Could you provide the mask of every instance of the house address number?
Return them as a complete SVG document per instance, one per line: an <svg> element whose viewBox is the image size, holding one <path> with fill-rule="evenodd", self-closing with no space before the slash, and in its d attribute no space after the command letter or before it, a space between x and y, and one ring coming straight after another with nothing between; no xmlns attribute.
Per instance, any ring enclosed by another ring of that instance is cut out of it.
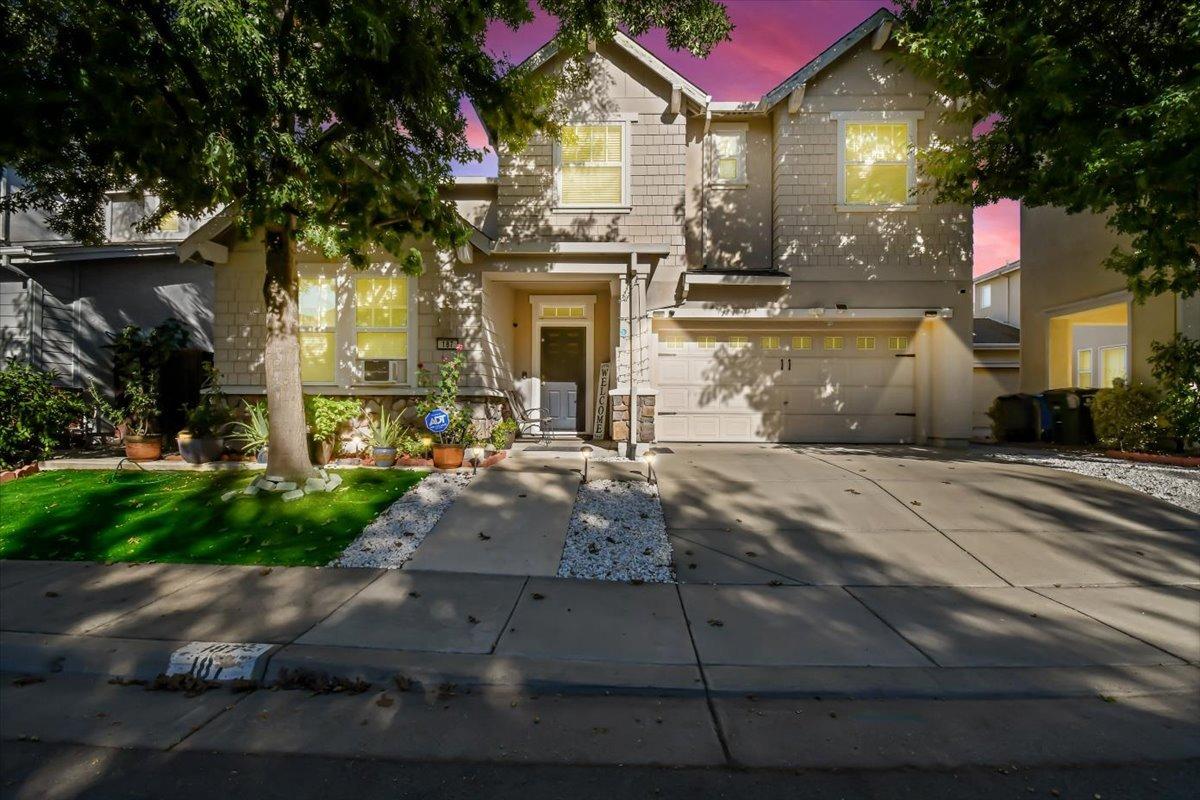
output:
<svg viewBox="0 0 1200 800"><path fill-rule="evenodd" d="M460 340L456 337L438 337L436 341L437 350L442 351L446 351L455 350Z"/></svg>

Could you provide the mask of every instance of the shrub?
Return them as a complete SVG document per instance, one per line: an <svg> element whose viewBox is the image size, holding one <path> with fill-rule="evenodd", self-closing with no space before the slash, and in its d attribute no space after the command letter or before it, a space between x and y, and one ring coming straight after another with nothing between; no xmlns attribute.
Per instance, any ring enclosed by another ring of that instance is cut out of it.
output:
<svg viewBox="0 0 1200 800"><path fill-rule="evenodd" d="M1159 419L1160 395L1156 388L1135 382L1129 383L1117 378L1110 389L1102 389L1096 394L1091 411L1097 438L1102 444L1121 450L1141 451L1150 448L1162 432Z"/></svg>
<svg viewBox="0 0 1200 800"><path fill-rule="evenodd" d="M388 448L388 447L401 449L405 433L405 429L399 417L395 415L389 415L385 409L381 409L377 420L368 420L368 440L373 447Z"/></svg>
<svg viewBox="0 0 1200 800"><path fill-rule="evenodd" d="M473 424L471 409L457 403L458 387L465 360L463 346L459 343L453 356L443 358L437 378L432 384L432 391L416 406L422 418L434 409L441 409L450 416L450 425L444 432L435 435L439 443L469 447L475 443L476 435Z"/></svg>
<svg viewBox="0 0 1200 800"><path fill-rule="evenodd" d="M490 443L494 449L499 450L506 449L510 447L518 432L518 425L513 419L503 419L495 425L490 434Z"/></svg>
<svg viewBox="0 0 1200 800"><path fill-rule="evenodd" d="M1177 333L1172 341L1165 343L1155 342L1152 346L1153 354L1150 360L1153 375L1158 382L1162 395L1162 412L1171 425L1176 436L1193 446L1200 444L1200 342Z"/></svg>
<svg viewBox="0 0 1200 800"><path fill-rule="evenodd" d="M243 452L254 456L269 445L269 424L267 404L264 400L252 405L244 401L248 417L247 421L239 421L234 423L234 434L230 437L241 442Z"/></svg>
<svg viewBox="0 0 1200 800"><path fill-rule="evenodd" d="M0 466L13 467L48 456L53 447L65 441L70 423L81 418L87 411L86 403L78 394L53 386L54 375L23 362L13 362L0 372Z"/></svg>
<svg viewBox="0 0 1200 800"><path fill-rule="evenodd" d="M309 432L313 440L319 442L331 442L341 427L362 413L362 406L360 400L350 397L343 398L318 395L308 395L305 401L307 419Z"/></svg>

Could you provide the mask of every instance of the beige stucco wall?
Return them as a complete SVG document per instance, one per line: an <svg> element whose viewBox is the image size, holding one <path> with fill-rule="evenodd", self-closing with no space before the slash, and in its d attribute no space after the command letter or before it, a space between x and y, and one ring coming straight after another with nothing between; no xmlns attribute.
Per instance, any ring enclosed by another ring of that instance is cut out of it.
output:
<svg viewBox="0 0 1200 800"><path fill-rule="evenodd" d="M1129 355L1132 378L1148 382L1152 379L1148 363L1153 342L1169 339L1178 328L1177 299L1174 295L1159 295L1139 304L1130 301L1124 277L1100 265L1112 249L1122 244L1120 238L1106 228L1102 216L1084 213L1072 215L1053 207L1021 208L1022 279L1021 293L1022 365L1021 391L1040 392L1063 380L1061 376L1069 372L1059 363L1070 356L1060 352L1052 355L1052 341L1061 343L1066 337L1051 335L1054 314L1117 303L1128 303L1129 335Z"/></svg>

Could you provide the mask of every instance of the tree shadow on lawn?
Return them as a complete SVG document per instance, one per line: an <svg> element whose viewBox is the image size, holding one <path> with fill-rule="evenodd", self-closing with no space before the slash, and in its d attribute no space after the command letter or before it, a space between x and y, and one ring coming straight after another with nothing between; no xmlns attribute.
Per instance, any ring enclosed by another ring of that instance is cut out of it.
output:
<svg viewBox="0 0 1200 800"><path fill-rule="evenodd" d="M226 502L220 496L229 491L240 491L257 476L240 473L65 471L44 473L0 487L0 558L118 561L150 561L224 564L325 565L359 534L364 526L428 474L410 470L344 470L344 484L335 492L313 494L286 504L279 495L237 496Z"/></svg>

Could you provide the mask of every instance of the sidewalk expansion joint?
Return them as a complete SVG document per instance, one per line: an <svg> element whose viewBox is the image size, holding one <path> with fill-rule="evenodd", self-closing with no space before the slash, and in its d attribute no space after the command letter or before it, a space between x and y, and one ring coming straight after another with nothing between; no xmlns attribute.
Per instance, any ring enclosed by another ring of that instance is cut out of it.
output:
<svg viewBox="0 0 1200 800"><path fill-rule="evenodd" d="M734 758L716 708L703 663L693 634L692 627L685 603L683 601L681 589L679 582L674 584L691 645L696 659L696 663L703 687L706 705L727 766L731 768L738 768L739 764Z"/></svg>
<svg viewBox="0 0 1200 800"><path fill-rule="evenodd" d="M489 651L489 655L494 655L499 643L507 631L517 608L521 601L525 593L531 576L526 575L520 589L507 616L503 624L500 628L495 639L491 644Z"/></svg>

